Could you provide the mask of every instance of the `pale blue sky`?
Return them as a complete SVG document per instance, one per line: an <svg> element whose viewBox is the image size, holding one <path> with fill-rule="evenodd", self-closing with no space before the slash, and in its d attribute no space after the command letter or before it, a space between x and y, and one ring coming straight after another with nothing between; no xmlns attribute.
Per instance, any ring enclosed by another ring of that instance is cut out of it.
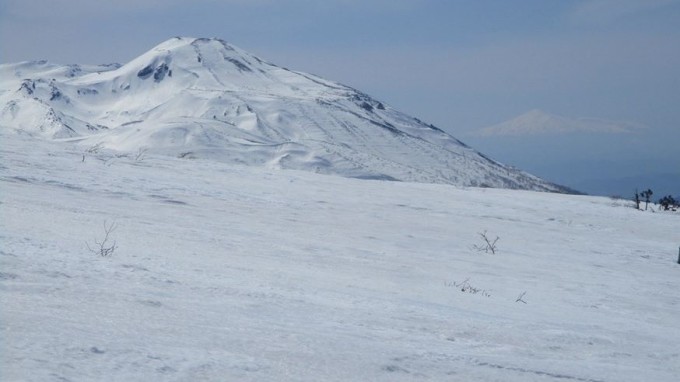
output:
<svg viewBox="0 0 680 382"><path fill-rule="evenodd" d="M125 62L173 36L220 37L271 62L297 70L309 72L353 86L401 110L440 127L464 140L468 131L505 121L534 108L570 117L592 117L640 123L649 126L650 151L670 153L664 158L680 171L680 155L671 154L680 136L680 0L467 0L223 0L120 0L107 2L84 0L0 0L0 62L40 59L61 63L86 63ZM674 146L663 137L669 134L676 138Z"/></svg>

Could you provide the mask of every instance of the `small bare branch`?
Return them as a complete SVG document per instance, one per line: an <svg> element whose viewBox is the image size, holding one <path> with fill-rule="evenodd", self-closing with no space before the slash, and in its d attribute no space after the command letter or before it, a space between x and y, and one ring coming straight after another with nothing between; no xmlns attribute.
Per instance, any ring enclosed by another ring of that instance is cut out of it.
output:
<svg viewBox="0 0 680 382"><path fill-rule="evenodd" d="M144 148L140 147L134 159L135 159L136 162L142 161L143 160L145 155L148 150L148 148Z"/></svg>
<svg viewBox="0 0 680 382"><path fill-rule="evenodd" d="M495 254L497 250L496 244L499 239L498 235L493 241L487 235L487 231L479 233L479 234L484 242L482 245L473 245L473 248L479 251L483 251L486 253L490 253Z"/></svg>
<svg viewBox="0 0 680 382"><path fill-rule="evenodd" d="M112 255L117 247L115 239L111 244L110 241L110 236L113 231L118 227L113 221L110 225L104 220L104 237L101 241L96 239L94 241L95 245L91 246L86 241L86 245L89 251L95 254L97 254L103 257L108 257Z"/></svg>
<svg viewBox="0 0 680 382"><path fill-rule="evenodd" d="M515 302L521 302L525 304L527 304L527 302L523 300L524 295L525 297L526 291L525 291L521 293L517 298Z"/></svg>

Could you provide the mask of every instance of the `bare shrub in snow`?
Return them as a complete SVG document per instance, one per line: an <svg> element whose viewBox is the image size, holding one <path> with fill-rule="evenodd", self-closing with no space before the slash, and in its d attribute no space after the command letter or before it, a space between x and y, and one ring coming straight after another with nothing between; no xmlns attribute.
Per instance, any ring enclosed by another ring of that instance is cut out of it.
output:
<svg viewBox="0 0 680 382"><path fill-rule="evenodd" d="M98 153L102 148L103 147L103 143L100 142L90 147L86 150L87 153L94 154Z"/></svg>
<svg viewBox="0 0 680 382"><path fill-rule="evenodd" d="M473 248L478 251L483 251L486 253L492 252L490 253L495 254L497 251L497 246L496 244L499 239L498 235L494 240L490 239L487 235L487 231L479 233L479 234L483 241L483 243L479 245L473 245Z"/></svg>
<svg viewBox="0 0 680 382"><path fill-rule="evenodd" d="M108 257L112 255L117 247L115 239L111 244L110 239L111 241L110 234L118 227L114 222L109 225L105 220L104 225L104 236L102 240L94 239L94 245L90 247L90 244L86 242L86 245L89 251L95 254L99 255L103 257Z"/></svg>
<svg viewBox="0 0 680 382"><path fill-rule="evenodd" d="M472 286L469 282L469 278L462 282L458 283L454 281L452 282L448 282L444 285L451 287L454 287L458 289L462 292L474 294L480 294L486 297L491 297L489 291L479 288Z"/></svg>
<svg viewBox="0 0 680 382"><path fill-rule="evenodd" d="M141 148L141 146L138 150L137 154L135 156L134 160L137 162L139 162L143 160L145 155L148 150L148 148Z"/></svg>
<svg viewBox="0 0 680 382"><path fill-rule="evenodd" d="M86 156L88 154L92 154L94 155L99 153L103 146L103 143L99 143L95 144L86 149L82 156L81 162L85 162Z"/></svg>
<svg viewBox="0 0 680 382"><path fill-rule="evenodd" d="M521 303L527 304L527 302L523 300L524 296L526 295L526 291L525 291L521 293L517 298L515 302L523 302Z"/></svg>

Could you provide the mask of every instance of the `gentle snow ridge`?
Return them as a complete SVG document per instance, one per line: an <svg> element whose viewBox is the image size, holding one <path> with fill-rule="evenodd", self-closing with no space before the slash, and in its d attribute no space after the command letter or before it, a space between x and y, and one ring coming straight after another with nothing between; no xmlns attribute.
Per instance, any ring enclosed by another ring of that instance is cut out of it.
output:
<svg viewBox="0 0 680 382"><path fill-rule="evenodd" d="M50 139L73 140L86 147L98 145L120 151L136 151L140 149L185 158L210 158L225 162L272 168L288 168L353 177L564 192L569 190L487 158L436 127L404 114L352 88L315 76L278 67L219 39L178 38L164 42L122 66L62 66L41 62L0 65L0 123L2 127Z"/></svg>

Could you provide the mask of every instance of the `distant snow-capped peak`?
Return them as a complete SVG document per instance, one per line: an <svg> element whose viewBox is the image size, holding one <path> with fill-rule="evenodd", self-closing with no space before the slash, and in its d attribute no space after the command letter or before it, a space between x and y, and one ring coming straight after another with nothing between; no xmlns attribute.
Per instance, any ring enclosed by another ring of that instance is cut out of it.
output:
<svg viewBox="0 0 680 382"><path fill-rule="evenodd" d="M557 134L584 133L603 133L608 134L629 133L639 131L647 127L638 123L616 121L594 118L571 118L549 113L538 109L535 109L507 121L477 130L472 134L476 136L486 137L493 136L511 136Z"/></svg>
<svg viewBox="0 0 680 382"><path fill-rule="evenodd" d="M151 152L188 158L205 158L244 165L297 169L352 177L552 191L569 191L517 169L505 166L488 158L432 125L398 111L353 88L316 76L279 67L219 39L177 37L164 42L122 66L61 66L43 62L0 65L0 123L2 127L49 139L58 139L123 151L135 151L143 147Z"/></svg>

